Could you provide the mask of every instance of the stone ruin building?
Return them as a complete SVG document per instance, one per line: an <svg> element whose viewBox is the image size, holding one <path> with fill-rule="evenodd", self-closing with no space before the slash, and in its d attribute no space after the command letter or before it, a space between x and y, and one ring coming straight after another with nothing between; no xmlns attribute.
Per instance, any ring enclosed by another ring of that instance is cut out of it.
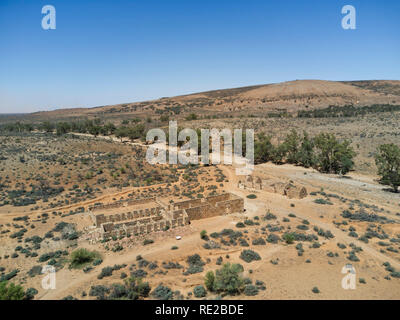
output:
<svg viewBox="0 0 400 320"><path fill-rule="evenodd" d="M248 175L245 179L239 181L238 186L241 189L260 190L264 190L268 192L280 194L286 196L290 199L296 198L301 199L305 198L308 194L306 188L302 186L298 186L291 182L286 183L284 182L274 182L270 179L262 179L261 177Z"/></svg>
<svg viewBox="0 0 400 320"><path fill-rule="evenodd" d="M159 231L163 231L181 226L187 225L193 220L197 220L222 215L237 213L242 213L244 210L244 202L242 198L230 193L225 193L221 195L211 196L201 199L189 200L173 203L166 203L157 197L121 201L110 204L91 207L88 212L93 222L96 233L103 239L114 236L129 235L139 236Z"/></svg>

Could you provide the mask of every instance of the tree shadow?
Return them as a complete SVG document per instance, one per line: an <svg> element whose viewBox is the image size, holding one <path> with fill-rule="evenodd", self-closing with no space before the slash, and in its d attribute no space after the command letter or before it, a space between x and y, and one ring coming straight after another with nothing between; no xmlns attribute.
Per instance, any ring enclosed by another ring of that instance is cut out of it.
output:
<svg viewBox="0 0 400 320"><path fill-rule="evenodd" d="M399 190L396 191L391 188L383 188L382 190L385 192L387 192L395 194L399 194Z"/></svg>

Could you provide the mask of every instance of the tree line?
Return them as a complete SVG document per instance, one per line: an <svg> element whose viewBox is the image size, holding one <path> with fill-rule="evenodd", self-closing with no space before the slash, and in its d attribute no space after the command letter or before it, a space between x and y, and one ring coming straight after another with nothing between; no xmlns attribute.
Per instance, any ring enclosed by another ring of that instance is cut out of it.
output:
<svg viewBox="0 0 400 320"><path fill-rule="evenodd" d="M350 140L339 141L334 134L326 133L321 133L312 139L305 130L302 135L298 134L293 128L285 138L283 142L274 146L271 141L272 137L268 136L263 133L257 135L254 148L254 156L256 164L270 161L276 164L288 163L302 166L307 168L312 167L323 173L334 173L343 175L347 173L353 168L354 164L353 158L356 154L351 146Z"/></svg>
<svg viewBox="0 0 400 320"><path fill-rule="evenodd" d="M344 175L353 169L356 153L351 146L351 141L347 140L339 141L334 134L326 133L321 133L312 138L304 131L302 135L298 134L293 128L281 144L275 145L271 144L271 136L266 136L264 133L258 134L254 149L254 156L256 164L262 163L270 161L276 164L287 163L302 166L307 168L311 167L323 173L331 173ZM375 156L375 162L378 169L377 173L380 177L379 181L381 184L390 186L393 192L397 192L400 185L400 147L392 143L390 144L383 144L378 147Z"/></svg>
<svg viewBox="0 0 400 320"><path fill-rule="evenodd" d="M376 104L368 106L356 106L352 105L338 106L330 106L326 108L310 110L300 110L297 114L298 118L322 118L345 117L352 117L363 116L369 114L375 113L392 112L400 111L400 105L380 104Z"/></svg>
<svg viewBox="0 0 400 320"><path fill-rule="evenodd" d="M145 125L136 119L129 126L129 121L123 121L121 126L118 127L110 122L105 123L98 119L93 120L53 122L46 121L38 124L28 123L23 123L19 122L6 124L0 126L0 132L32 132L36 130L48 133L55 133L60 136L69 133L84 133L91 134L95 136L102 135L106 136L115 135L119 138L127 137L132 140L145 137Z"/></svg>

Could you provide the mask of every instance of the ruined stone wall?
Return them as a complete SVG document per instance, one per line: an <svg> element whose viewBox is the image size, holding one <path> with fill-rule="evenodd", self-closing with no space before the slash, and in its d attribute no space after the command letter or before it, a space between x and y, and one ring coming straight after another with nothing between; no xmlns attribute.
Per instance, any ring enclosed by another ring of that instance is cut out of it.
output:
<svg viewBox="0 0 400 320"><path fill-rule="evenodd" d="M285 189L287 184L286 184L282 182L278 182L273 185L274 189L274 192L282 195L285 195Z"/></svg>
<svg viewBox="0 0 400 320"><path fill-rule="evenodd" d="M247 176L244 181L240 180L237 186L242 189L262 190L268 192L280 194L286 196L291 199L294 198L301 199L307 196L307 192L306 188L298 185L294 185L293 183L289 183L280 181L275 181L275 183L269 179L262 179L257 176Z"/></svg>
<svg viewBox="0 0 400 320"><path fill-rule="evenodd" d="M154 197L149 197L151 198L137 199L132 199L127 201L128 206L144 204L151 202L156 202L156 198Z"/></svg>
<svg viewBox="0 0 400 320"><path fill-rule="evenodd" d="M179 202L173 204L174 209L176 210L187 209L195 207L202 206L206 203L211 204L209 205L215 206L216 203L221 201L225 201L230 199L232 195L228 193L220 195L205 197L207 198L199 199L187 200Z"/></svg>
<svg viewBox="0 0 400 320"><path fill-rule="evenodd" d="M207 202L197 207L189 208L185 210L190 220L196 220L234 213L242 213L244 210L244 200L231 194L225 194L220 196L211 197L211 199L207 198Z"/></svg>
<svg viewBox="0 0 400 320"><path fill-rule="evenodd" d="M115 203L103 205L94 206L89 208L90 211L95 212L100 210L111 209L119 208L123 206L123 202L115 202Z"/></svg>
<svg viewBox="0 0 400 320"><path fill-rule="evenodd" d="M160 207L121 213L107 215L101 214L96 215L91 212L89 212L97 227L100 227L103 237L119 236L124 235L132 235L137 236L165 230L189 224L191 220L197 220L222 215L238 212L243 212L244 208L244 203L243 199L235 195L227 193L222 195L212 196L203 199L189 200L180 202L173 206L176 210L173 209L166 211Z"/></svg>
<svg viewBox="0 0 400 320"><path fill-rule="evenodd" d="M161 199L157 197L155 200L156 203L162 208L166 210L169 208L170 208L170 204L166 201L167 200Z"/></svg>
<svg viewBox="0 0 400 320"><path fill-rule="evenodd" d="M175 219L182 217L185 215L185 210L181 209L182 210L177 210L172 212L172 218Z"/></svg>
<svg viewBox="0 0 400 320"><path fill-rule="evenodd" d="M92 211L88 211L88 214L91 219L93 223L93 224L97 226L96 217L93 213Z"/></svg>
<svg viewBox="0 0 400 320"><path fill-rule="evenodd" d="M95 223L98 228L101 224L105 223L110 222L116 222L130 220L138 219L139 218L152 216L161 214L160 213L160 209L159 207L156 207L152 208L147 208L143 210L137 210L128 212L105 215L103 214L94 215Z"/></svg>
<svg viewBox="0 0 400 320"><path fill-rule="evenodd" d="M102 205L94 206L89 208L90 211L95 212L101 210L110 209L114 209L123 207L127 206L145 204L151 202L155 202L157 198L153 197L148 198L124 200L122 201L118 201L114 203Z"/></svg>
<svg viewBox="0 0 400 320"><path fill-rule="evenodd" d="M242 189L248 189L263 190L265 186L269 185L269 181L261 178L257 176L248 176L243 180L239 180L238 185L239 188Z"/></svg>
<svg viewBox="0 0 400 320"><path fill-rule="evenodd" d="M189 208L185 210L190 220L198 220L211 217L218 215L215 211L215 208L211 206L208 204L204 204L202 205L197 207Z"/></svg>
<svg viewBox="0 0 400 320"><path fill-rule="evenodd" d="M240 198L236 198L238 199L234 199L220 202L216 205L218 213L221 215L223 214L242 213L244 210L244 200Z"/></svg>
<svg viewBox="0 0 400 320"><path fill-rule="evenodd" d="M305 198L308 194L306 188L304 187L290 185L286 188L285 193L285 194L289 199L293 199L293 198L297 199L301 199Z"/></svg>
<svg viewBox="0 0 400 320"><path fill-rule="evenodd" d="M198 206L202 204L202 199L196 199L192 200L189 200L178 202L173 205L175 209L186 209L192 207Z"/></svg>
<svg viewBox="0 0 400 320"><path fill-rule="evenodd" d="M213 196L206 197L205 200L208 204L212 205L216 206L215 205L217 202L229 200L231 198L231 194L227 193L225 193L225 194Z"/></svg>
<svg viewBox="0 0 400 320"><path fill-rule="evenodd" d="M155 232L162 231L171 228L171 229L189 224L189 220L187 215L182 215L176 219L166 220L161 218L157 220L157 217L151 218L147 218L140 220L124 223L117 224L111 223L106 223L102 225L103 229L103 237L119 236L124 235L132 235L136 236L148 234Z"/></svg>

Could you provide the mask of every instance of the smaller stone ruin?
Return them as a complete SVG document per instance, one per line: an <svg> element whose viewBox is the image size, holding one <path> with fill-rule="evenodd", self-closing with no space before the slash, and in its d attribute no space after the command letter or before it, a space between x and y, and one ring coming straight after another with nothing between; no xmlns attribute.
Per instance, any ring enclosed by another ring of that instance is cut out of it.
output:
<svg viewBox="0 0 400 320"><path fill-rule="evenodd" d="M267 192L280 194L286 196L290 199L302 199L308 196L307 189L303 186L297 185L292 182L289 183L285 182L275 182L270 179L263 179L257 176L246 176L245 180L240 180L237 186L241 189L260 190L267 191Z"/></svg>
<svg viewBox="0 0 400 320"><path fill-rule="evenodd" d="M301 199L305 198L308 194L306 188L301 186L297 186L291 183L275 183L274 186L275 193L279 193L279 194L287 196L290 199Z"/></svg>

